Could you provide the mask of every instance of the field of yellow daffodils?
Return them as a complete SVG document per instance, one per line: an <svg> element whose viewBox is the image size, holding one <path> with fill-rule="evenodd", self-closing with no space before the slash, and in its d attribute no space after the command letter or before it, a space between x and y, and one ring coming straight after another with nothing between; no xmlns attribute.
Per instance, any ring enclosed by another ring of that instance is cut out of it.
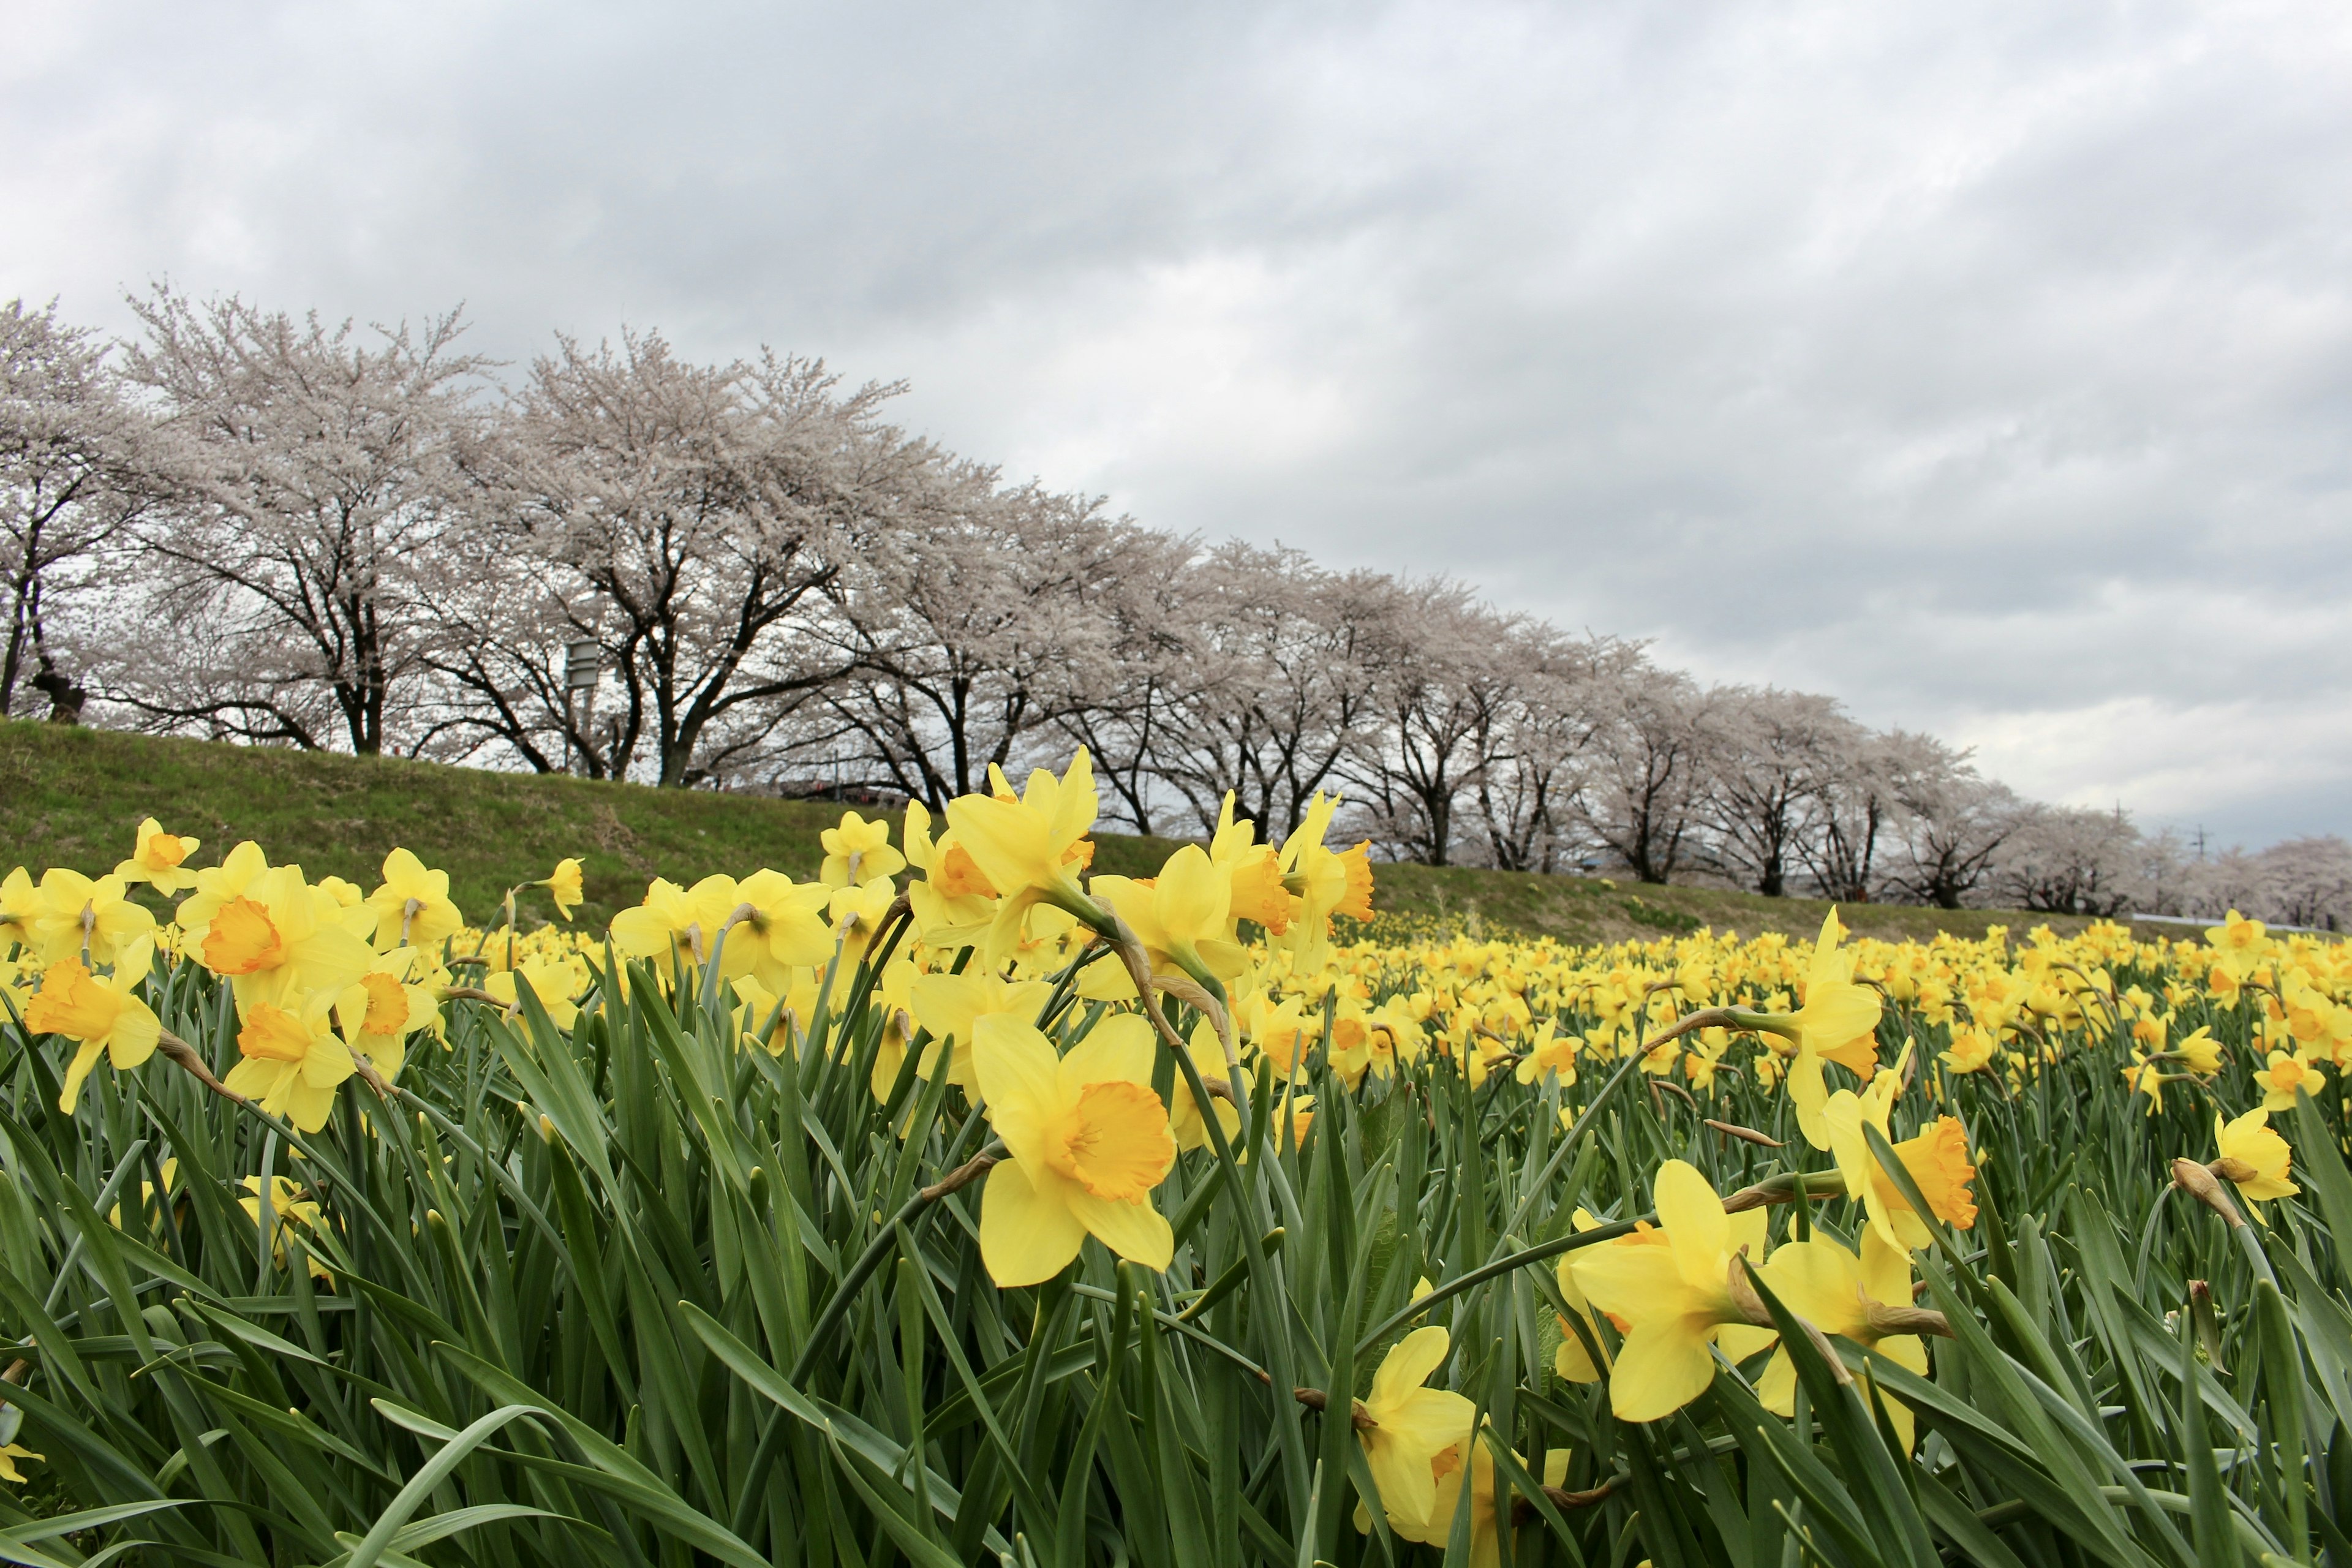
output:
<svg viewBox="0 0 2352 1568"><path fill-rule="evenodd" d="M2352 1183L2344 1160L2352 954L2232 917L2197 942L2142 942L2117 926L1913 943L1695 935L1600 950L1466 936L1382 918L1365 851L1328 844L1329 801L1278 845L1234 822L1141 879L1088 873L1097 800L1084 753L1070 765L887 826L844 816L816 882L761 869L651 888L603 931L573 928L577 864L461 911L442 871L396 851L369 889L143 825L120 866L16 870L0 886L0 1557L24 1563L991 1565L1495 1564L2136 1568L2352 1559Z"/></svg>

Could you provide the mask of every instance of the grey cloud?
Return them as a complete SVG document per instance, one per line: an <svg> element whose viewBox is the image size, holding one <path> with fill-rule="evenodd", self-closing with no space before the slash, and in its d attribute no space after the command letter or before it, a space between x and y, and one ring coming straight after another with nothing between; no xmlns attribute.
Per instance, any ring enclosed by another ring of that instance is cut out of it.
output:
<svg viewBox="0 0 2352 1568"><path fill-rule="evenodd" d="M483 347L520 359L556 330L661 324L694 353L736 353L763 342L827 355L852 375L912 379L904 416L956 447L1113 497L1159 525L1287 539L1338 563L1462 573L1512 606L1645 637L1707 675L1835 691L1868 720L1949 732L2022 787L2085 802L2116 798L2245 839L2352 828L2351 658L2340 609L2351 590L2352 31L2330 6L1551 6L1492 4L1192 7L93 7L36 29L0 73L0 208L14 237L0 282L118 324L111 290L151 276L369 317L469 301Z"/></svg>

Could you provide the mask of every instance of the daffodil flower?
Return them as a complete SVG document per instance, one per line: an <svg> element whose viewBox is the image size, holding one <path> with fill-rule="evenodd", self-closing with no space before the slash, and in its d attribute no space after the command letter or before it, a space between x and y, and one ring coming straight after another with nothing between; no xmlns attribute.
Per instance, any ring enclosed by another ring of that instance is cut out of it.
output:
<svg viewBox="0 0 2352 1568"><path fill-rule="evenodd" d="M1790 1311L1824 1331L1878 1352L1923 1377L1928 1371L1927 1354L1916 1325L1925 1315L1912 1308L1910 1252L1889 1242L1874 1228L1864 1232L1859 1258L1838 1241L1817 1233L1808 1241L1783 1244L1759 1272ZM1777 1415L1791 1415L1797 1379L1794 1364L1784 1346L1776 1352L1756 1385L1759 1401ZM1914 1440L1914 1416L1908 1405L1882 1393L1877 1397L1906 1454Z"/></svg>
<svg viewBox="0 0 2352 1568"><path fill-rule="evenodd" d="M855 810L845 813L836 826L823 830L819 837L825 853L818 878L827 887L840 889L856 886L877 878L889 878L905 868L908 860L888 844L890 828L887 820L878 819L869 822Z"/></svg>
<svg viewBox="0 0 2352 1568"><path fill-rule="evenodd" d="M178 919L186 943L208 970L229 980L241 1010L277 1000L291 992L318 992L336 996L369 969L376 954L352 929L333 895L306 883L298 866L268 867L255 845L239 844L222 867L199 872L199 889L180 906Z"/></svg>
<svg viewBox="0 0 2352 1568"><path fill-rule="evenodd" d="M1203 986L1222 989L1223 982L1244 973L1248 962L1247 952L1231 939L1231 883L1199 846L1186 846L1171 855L1150 882L1105 874L1092 879L1093 897L1113 909L1145 948L1157 973L1179 971Z"/></svg>
<svg viewBox="0 0 2352 1568"><path fill-rule="evenodd" d="M439 1000L433 986L412 981L419 950L403 947L379 957L359 979L341 992L335 1003L336 1024L348 1048L364 1055L385 1079L396 1079L404 1065L409 1036L429 1027L439 1019ZM511 987L511 978L501 974L489 977L491 983L504 978Z"/></svg>
<svg viewBox="0 0 2352 1568"><path fill-rule="evenodd" d="M1770 1342L1772 1332L1749 1325L1749 1309L1733 1295L1745 1280L1734 1273L1764 1250L1768 1215L1759 1208L1731 1217L1705 1177L1686 1162L1673 1160L1662 1165L1653 1184L1659 1225L1576 1253L1573 1274L1591 1304L1609 1315L1626 1334L1610 1377L1612 1408L1621 1421L1647 1422L1670 1415L1706 1392L1715 1375L1714 1346L1723 1343L1727 1356L1738 1360Z"/></svg>
<svg viewBox="0 0 2352 1568"><path fill-rule="evenodd" d="M368 896L367 903L375 914L374 946L384 952L402 946L436 947L464 926L463 917L448 895L448 873L425 868L412 851L395 847L383 862L383 883Z"/></svg>
<svg viewBox="0 0 2352 1568"><path fill-rule="evenodd" d="M2310 1094L2315 1099L2325 1092L2325 1075L2318 1064L2304 1054L2274 1049L2267 1054L2266 1064L2258 1079L2265 1093L2263 1109L2269 1111L2292 1110L2298 1091Z"/></svg>
<svg viewBox="0 0 2352 1568"><path fill-rule="evenodd" d="M965 973L913 975L908 987L910 1009L917 1023L932 1035L937 1044L950 1050L949 1079L977 1103L982 1098L973 1060L974 1028L978 1019L1003 1015L1033 1024L1053 991L1051 985L1041 980L1008 981L986 973L969 970ZM932 1065L927 1060L923 1069L928 1075Z"/></svg>
<svg viewBox="0 0 2352 1568"><path fill-rule="evenodd" d="M1091 857L1085 842L1100 809L1088 753L1082 746L1061 779L1043 770L1033 771L1024 793L1015 799L1008 788L998 794L961 795L948 803L947 816L953 833L982 878L1002 895L986 937L990 961L1001 962L1019 950L1029 911L1042 902L1057 907L1100 931L1108 926L1104 912L1078 885L1077 871Z"/></svg>
<svg viewBox="0 0 2352 1568"><path fill-rule="evenodd" d="M2302 1190L2289 1179L2293 1149L2282 1136L2266 1126L2270 1110L2266 1104L2227 1121L2218 1111L2215 1120L2215 1138L2219 1157L2210 1167L2215 1174L2234 1183L2256 1220L2263 1221L2260 1203L2273 1198L2296 1195Z"/></svg>
<svg viewBox="0 0 2352 1568"><path fill-rule="evenodd" d="M572 911L584 899L584 882L581 860L573 858L565 858L558 862L552 873L541 884L548 891L561 919L570 921Z"/></svg>
<svg viewBox="0 0 2352 1568"><path fill-rule="evenodd" d="M1460 1394L1423 1386L1450 1353L1450 1334L1444 1327L1433 1325L1417 1329L1391 1348L1375 1372L1370 1392L1360 1406L1367 1421L1358 1423L1358 1436L1392 1530L1415 1540L1427 1540L1438 1507L1438 1486L1433 1465L1438 1456L1464 1440L1477 1415L1474 1402Z"/></svg>
<svg viewBox="0 0 2352 1568"><path fill-rule="evenodd" d="M126 882L147 882L158 894L169 897L195 887L197 873L184 865L185 858L201 846L199 838L166 834L154 817L144 818L137 829L132 856L118 864L113 874Z"/></svg>
<svg viewBox="0 0 2352 1568"><path fill-rule="evenodd" d="M145 908L129 900L127 882L117 874L96 879L62 868L46 870L38 885L37 911L33 922L34 943L47 960L78 956L84 964L111 964L124 944L152 933L155 920Z"/></svg>
<svg viewBox="0 0 2352 1568"><path fill-rule="evenodd" d="M975 1025L974 1060L991 1123L1010 1155L988 1173L982 1208L980 1242L982 1261L999 1287L1030 1286L1053 1277L1075 1260L1089 1233L1122 1258L1159 1271L1172 1259L1173 1230L1149 1199L1173 1164L1176 1150L1165 1106L1150 1085L1154 1038L1147 1021L1129 1013L1105 1019L1063 1058L1034 1026L1006 1014L982 1017Z"/></svg>
<svg viewBox="0 0 2352 1568"><path fill-rule="evenodd" d="M41 987L24 1005L25 1026L33 1032L59 1034L76 1041L79 1047L64 1075L58 1110L70 1114L82 1085L102 1054L107 1055L117 1070L131 1070L152 1055L162 1036L159 1018L135 991L152 965L152 941L139 937L118 952L111 975L97 976L72 957L56 962L43 974Z"/></svg>
<svg viewBox="0 0 2352 1568"><path fill-rule="evenodd" d="M224 1079L226 1089L257 1101L265 1111L284 1116L303 1132L316 1132L325 1125L338 1086L356 1069L351 1051L331 1030L332 1011L338 994L286 996L283 1004L258 1004L247 1014L236 1041L243 1058Z"/></svg>
<svg viewBox="0 0 2352 1568"><path fill-rule="evenodd" d="M1907 1251L1931 1245L1933 1237L1869 1146L1865 1125L1885 1136L1938 1218L1964 1230L1973 1226L1976 1210L1969 1186L1975 1173L1962 1124L1950 1116L1940 1117L1911 1139L1893 1143L1890 1130L1892 1106L1902 1088L1899 1071L1880 1071L1862 1094L1841 1089L1823 1107L1831 1146L1849 1197L1863 1200L1873 1230L1889 1246Z"/></svg>

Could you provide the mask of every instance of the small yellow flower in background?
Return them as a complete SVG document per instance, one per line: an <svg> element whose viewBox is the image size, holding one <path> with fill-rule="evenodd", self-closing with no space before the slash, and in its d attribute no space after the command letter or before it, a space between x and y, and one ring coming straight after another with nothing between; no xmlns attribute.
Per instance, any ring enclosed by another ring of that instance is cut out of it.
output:
<svg viewBox="0 0 2352 1568"><path fill-rule="evenodd" d="M1998 1041L1991 1032L1973 1026L1954 1029L1949 1046L1940 1056L1949 1071L1961 1074L1982 1071L1993 1063L1998 1054Z"/></svg>
<svg viewBox="0 0 2352 1568"><path fill-rule="evenodd" d="M448 896L448 873L428 868L407 848L394 848L382 865L383 881L366 900L375 915L374 944L382 952L402 946L436 948L463 927L463 918Z"/></svg>
<svg viewBox="0 0 2352 1568"><path fill-rule="evenodd" d="M152 942L142 937L129 943L118 953L113 974L100 978L69 957L54 963L44 973L40 989L24 1007L25 1025L31 1032L60 1034L78 1042L79 1048L65 1071L59 1110L70 1114L83 1083L103 1052L118 1070L131 1070L151 1057L162 1037L159 1018L135 991L152 963Z"/></svg>
<svg viewBox="0 0 2352 1568"><path fill-rule="evenodd" d="M2209 1076L2218 1071L2221 1066L2222 1047L2221 1042L2213 1038L2209 1026L2201 1026L2179 1040L2172 1047L2191 1071L2199 1075Z"/></svg>
<svg viewBox="0 0 2352 1568"><path fill-rule="evenodd" d="M146 909L129 900L127 882L115 874L94 879L67 868L52 868L44 872L37 889L37 911L32 923L35 944L47 961L77 956L86 964L110 964L125 943L153 934L155 920Z"/></svg>
<svg viewBox="0 0 2352 1568"><path fill-rule="evenodd" d="M156 818L148 817L138 826L132 856L118 864L113 874L126 882L145 882L152 886L156 892L168 897L194 888L197 879L195 872L183 864L200 846L200 839L164 833Z"/></svg>
<svg viewBox="0 0 2352 1568"><path fill-rule="evenodd" d="M751 1037L774 1017L774 1026L767 1035L756 1037L758 1043L773 1057L795 1048L813 1020L820 985L815 970L803 969L790 973L782 992L771 990L762 975L744 975L730 983L740 1003L735 1014L740 1033Z"/></svg>
<svg viewBox="0 0 2352 1568"><path fill-rule="evenodd" d="M1840 1242L1817 1233L1809 1241L1787 1243L1776 1249L1759 1274L1790 1311L1823 1331L1879 1352L1906 1370L1926 1376L1929 1363L1924 1341L1915 1332L1895 1332L1886 1320L1890 1312L1907 1311L1912 1306L1910 1252L1888 1243L1874 1227L1864 1233L1859 1258ZM1784 1346L1776 1352L1757 1384L1757 1396L1766 1408L1784 1416L1792 1414L1797 1378L1793 1363ZM1878 1399L1906 1454L1914 1442L1914 1415L1907 1404L1882 1393Z"/></svg>
<svg viewBox="0 0 2352 1568"><path fill-rule="evenodd" d="M1474 1402L1460 1394L1423 1386L1445 1361L1451 1345L1447 1329L1433 1325L1413 1331L1390 1350L1376 1371L1362 1409L1375 1425L1359 1430L1359 1438L1392 1529L1415 1540L1426 1540L1437 1509L1438 1488L1433 1462L1470 1433L1476 1413Z"/></svg>
<svg viewBox="0 0 2352 1568"><path fill-rule="evenodd" d="M291 1226L299 1224L314 1233L321 1228L321 1207L317 1201L304 1198L299 1185L283 1173L272 1176L269 1193L272 1211L270 1236L273 1261L282 1268L286 1261L286 1237ZM247 1175L240 1184L250 1195L238 1200L240 1207L257 1228L261 1223L261 1182L257 1175ZM307 1273L332 1288L334 1277L306 1247Z"/></svg>
<svg viewBox="0 0 2352 1568"><path fill-rule="evenodd" d="M974 1059L990 1121L1010 1155L989 1173L982 1202L980 1237L982 1261L1000 1288L1035 1284L1053 1277L1076 1258L1086 1236L1093 1235L1118 1256L1156 1270L1166 1268L1173 1254L1173 1231L1149 1197L1172 1166L1177 1150L1165 1107L1150 1086L1153 1047L1149 1024L1129 1014L1138 1027L1110 1027L1120 1019L1107 1019L1061 1058L1043 1034L1024 1020L1000 1014L975 1023Z"/></svg>
<svg viewBox="0 0 2352 1568"><path fill-rule="evenodd" d="M483 989L511 1009L519 1005L518 984L527 986L557 1028L569 1031L577 1021L580 1010L574 998L586 987L588 977L585 966L575 957L564 959L529 959L519 962L512 970L492 973L484 979Z"/></svg>
<svg viewBox="0 0 2352 1568"><path fill-rule="evenodd" d="M2226 969L2233 979L2242 983L2268 956L2272 946L2263 921L2247 920L2234 908L2227 910L2223 925L2206 929L2205 934L2214 952L2218 964Z"/></svg>
<svg viewBox="0 0 2352 1568"><path fill-rule="evenodd" d="M558 862L552 873L542 884L547 889L561 919L570 921L572 911L584 899L584 880L580 859L566 857Z"/></svg>
<svg viewBox="0 0 2352 1568"><path fill-rule="evenodd" d="M1817 1149L1828 1149L1828 1128L1822 1115L1830 1094L1823 1077L1823 1063L1835 1061L1867 1081L1876 1062L1875 1029L1883 1009L1879 994L1853 981L1853 953L1839 947L1843 931L1834 907L1824 918L1809 968L1805 1001L1791 1018L1797 1032L1798 1050L1788 1068L1787 1089L1805 1138Z"/></svg>
<svg viewBox="0 0 2352 1568"><path fill-rule="evenodd" d="M831 888L841 889L863 884L875 879L893 877L907 867L906 858L889 845L890 826L886 819L868 821L855 810L844 813L837 826L823 830L820 837L825 855L820 869L820 880Z"/></svg>
<svg viewBox="0 0 2352 1568"><path fill-rule="evenodd" d="M2263 1109L2269 1111L2292 1110L2298 1089L2318 1100L2325 1092L2325 1074L2317 1063L2303 1054L2273 1049L2268 1054L2266 1066L2256 1080L2266 1092Z"/></svg>
<svg viewBox="0 0 2352 1568"><path fill-rule="evenodd" d="M1557 1035L1557 1020L1547 1018L1540 1026L1514 1073L1518 1083L1533 1085L1548 1073L1555 1075L1563 1089L1577 1083L1577 1057L1584 1043L1577 1035Z"/></svg>
<svg viewBox="0 0 2352 1568"><path fill-rule="evenodd" d="M2257 1221L2262 1221L2261 1203L2272 1198L2296 1195L2301 1190L2289 1177L2293 1150L2284 1138L2267 1126L2269 1108L2257 1108L2226 1122L2218 1111L2215 1120L2215 1139L2219 1156L2214 1165L2215 1173L2234 1183Z"/></svg>
<svg viewBox="0 0 2352 1568"><path fill-rule="evenodd" d="M289 995L284 1005L260 1003L247 1013L236 1041L243 1058L223 1080L226 1089L257 1101L264 1110L284 1116L304 1132L315 1132L325 1125L338 1086L356 1069L350 1049L330 1030L336 994Z"/></svg>
<svg viewBox="0 0 2352 1568"><path fill-rule="evenodd" d="M18 1468L16 1461L20 1459L44 1461L46 1457L16 1443L12 1442L0 1447L0 1479L17 1485L26 1484L26 1479Z"/></svg>
<svg viewBox="0 0 2352 1568"><path fill-rule="evenodd" d="M1762 1258L1768 1217L1761 1208L1731 1216L1704 1176L1688 1163L1675 1159L1661 1166L1654 1185L1659 1225L1575 1253L1572 1270L1589 1302L1620 1324L1625 1335L1610 1377L1612 1409L1621 1421L1647 1422L1668 1415L1705 1393L1715 1376L1714 1345L1723 1344L1727 1357L1738 1361L1772 1342L1772 1331L1752 1326L1732 1295L1732 1268Z"/></svg>

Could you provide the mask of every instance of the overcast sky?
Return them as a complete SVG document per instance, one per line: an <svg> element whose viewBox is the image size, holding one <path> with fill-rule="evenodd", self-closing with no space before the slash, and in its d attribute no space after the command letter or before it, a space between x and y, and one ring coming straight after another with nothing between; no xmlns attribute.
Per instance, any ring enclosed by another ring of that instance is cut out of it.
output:
<svg viewBox="0 0 2352 1568"><path fill-rule="evenodd" d="M0 7L0 296L59 297L68 316L119 328L121 292L152 279L368 321L467 304L478 349L524 360L560 329L593 336L649 325L709 358L774 347L823 355L853 378L908 379L901 420L1018 476L1098 492L1153 525L1302 544L1333 565L1457 572L1507 605L1631 637L1705 677L1828 690L1869 722L1937 731L2020 789L2251 842L2352 826L2352 8L2307 5L378 5L8 4Z"/></svg>

